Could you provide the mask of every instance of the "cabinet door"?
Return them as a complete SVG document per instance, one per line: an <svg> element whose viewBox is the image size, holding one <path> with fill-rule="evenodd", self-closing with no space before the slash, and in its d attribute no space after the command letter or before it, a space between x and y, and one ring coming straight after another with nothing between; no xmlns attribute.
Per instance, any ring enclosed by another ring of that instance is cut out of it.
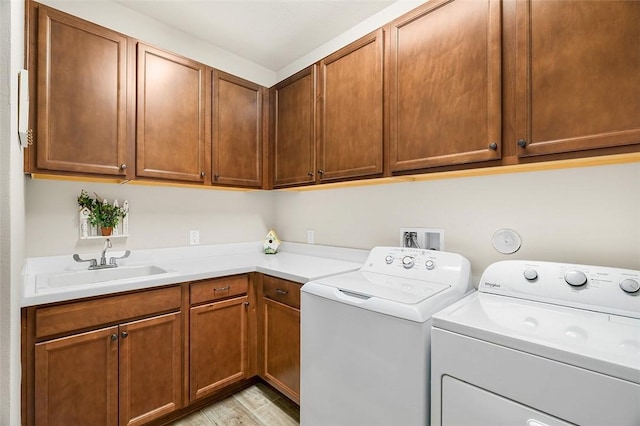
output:
<svg viewBox="0 0 640 426"><path fill-rule="evenodd" d="M137 176L196 182L204 182L210 162L205 134L206 68L203 64L138 43L138 58L137 83L138 87L137 120Z"/></svg>
<svg viewBox="0 0 640 426"><path fill-rule="evenodd" d="M247 295L192 308L190 314L190 397L191 401L205 396L230 384L247 378L248 358L247 317L247 308L248 300Z"/></svg>
<svg viewBox="0 0 640 426"><path fill-rule="evenodd" d="M118 425L118 327L112 327L39 343L35 348L35 424L44 426L88 425Z"/></svg>
<svg viewBox="0 0 640 426"><path fill-rule="evenodd" d="M519 0L516 6L517 27L516 76L516 129L519 157L530 156L640 143L640 6L640 1L582 1L560 2Z"/></svg>
<svg viewBox="0 0 640 426"><path fill-rule="evenodd" d="M139 425L162 416L181 407L182 366L181 333L181 313L173 313L120 325L119 379L120 383L120 425Z"/></svg>
<svg viewBox="0 0 640 426"><path fill-rule="evenodd" d="M433 1L393 22L390 27L389 92L390 165L392 172L497 159L501 158L501 29L500 2L495 0L450 0L446 1Z"/></svg>
<svg viewBox="0 0 640 426"><path fill-rule="evenodd" d="M273 133L272 137L274 154L273 163L274 187L279 187L296 184L313 183L315 179L316 158L315 153L315 110L316 66L312 66L281 82L272 89L271 99L273 103Z"/></svg>
<svg viewBox="0 0 640 426"><path fill-rule="evenodd" d="M300 310L278 302L263 297L264 327L264 371L265 379L283 393L298 404L300 400Z"/></svg>
<svg viewBox="0 0 640 426"><path fill-rule="evenodd" d="M127 87L127 38L117 33L45 7L40 5L38 9L37 115L36 156L37 167L41 169L110 175L125 175L127 159L127 90L134 90Z"/></svg>
<svg viewBox="0 0 640 426"><path fill-rule="evenodd" d="M339 178L356 177L382 173L383 151L383 30L378 30L327 57L320 62L318 122L318 179L324 181Z"/></svg>
<svg viewBox="0 0 640 426"><path fill-rule="evenodd" d="M212 162L213 168L212 175L214 184L254 187L262 187L263 111L264 88L258 85L218 71L213 71L213 116L212 120L213 148Z"/></svg>

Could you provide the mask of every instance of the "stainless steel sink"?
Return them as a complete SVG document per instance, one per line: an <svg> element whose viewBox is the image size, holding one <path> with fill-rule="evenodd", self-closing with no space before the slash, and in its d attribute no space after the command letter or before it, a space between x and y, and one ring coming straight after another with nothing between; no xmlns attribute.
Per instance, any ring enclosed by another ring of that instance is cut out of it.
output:
<svg viewBox="0 0 640 426"><path fill-rule="evenodd" d="M120 280L150 276L167 273L168 272L164 269L154 265L147 265L143 266L123 266L109 269L93 270L86 270L53 274L44 274L36 276L36 292L62 288L79 286L111 281Z"/></svg>

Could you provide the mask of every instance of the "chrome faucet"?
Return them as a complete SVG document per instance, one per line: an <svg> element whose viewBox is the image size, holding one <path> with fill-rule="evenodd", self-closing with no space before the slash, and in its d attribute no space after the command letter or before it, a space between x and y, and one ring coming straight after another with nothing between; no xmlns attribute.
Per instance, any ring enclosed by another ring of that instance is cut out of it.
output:
<svg viewBox="0 0 640 426"><path fill-rule="evenodd" d="M107 238L103 247L101 254L100 262L100 266L107 267L108 267L106 257L106 253L107 249L112 248L112 244L109 238Z"/></svg>
<svg viewBox="0 0 640 426"><path fill-rule="evenodd" d="M130 251L126 250L123 256L119 257L110 257L108 264L106 258L106 253L109 248L113 248L110 239L106 238L101 255L100 261L99 265L97 259L81 259L78 254L73 254L73 259L77 262L90 262L88 269L90 270L94 270L110 268L114 268L118 266L116 260L126 258L130 255Z"/></svg>

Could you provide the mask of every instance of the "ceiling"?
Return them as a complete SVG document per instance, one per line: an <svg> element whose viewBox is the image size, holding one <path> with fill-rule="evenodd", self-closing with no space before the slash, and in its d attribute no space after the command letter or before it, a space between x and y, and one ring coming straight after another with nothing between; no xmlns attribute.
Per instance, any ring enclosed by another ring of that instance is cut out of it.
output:
<svg viewBox="0 0 640 426"><path fill-rule="evenodd" d="M273 71L278 71L395 2L397 0L113 0L122 5L253 62Z"/></svg>

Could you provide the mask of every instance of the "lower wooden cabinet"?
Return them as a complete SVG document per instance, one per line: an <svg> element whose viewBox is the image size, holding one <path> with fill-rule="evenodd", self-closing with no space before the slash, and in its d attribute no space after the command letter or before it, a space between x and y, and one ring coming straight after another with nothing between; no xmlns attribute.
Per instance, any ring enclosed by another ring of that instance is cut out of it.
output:
<svg viewBox="0 0 640 426"><path fill-rule="evenodd" d="M180 313L173 313L42 342L35 345L35 425L99 424L104 425L140 425L174 411L181 406L181 388Z"/></svg>
<svg viewBox="0 0 640 426"><path fill-rule="evenodd" d="M231 276L125 293L24 308L22 312L23 410L23 426L83 425L132 426L170 421L189 411L191 403L205 404L253 382L258 376L295 402L300 403L300 284L260 274L240 274Z"/></svg>
<svg viewBox="0 0 640 426"><path fill-rule="evenodd" d="M248 298L246 294L242 296L196 307L190 308L190 397L191 401L208 395L229 385L247 378L248 352L247 314Z"/></svg>
<svg viewBox="0 0 640 426"><path fill-rule="evenodd" d="M300 284L264 275L263 280L262 315L262 356L263 378L269 383L296 403L300 402Z"/></svg>

